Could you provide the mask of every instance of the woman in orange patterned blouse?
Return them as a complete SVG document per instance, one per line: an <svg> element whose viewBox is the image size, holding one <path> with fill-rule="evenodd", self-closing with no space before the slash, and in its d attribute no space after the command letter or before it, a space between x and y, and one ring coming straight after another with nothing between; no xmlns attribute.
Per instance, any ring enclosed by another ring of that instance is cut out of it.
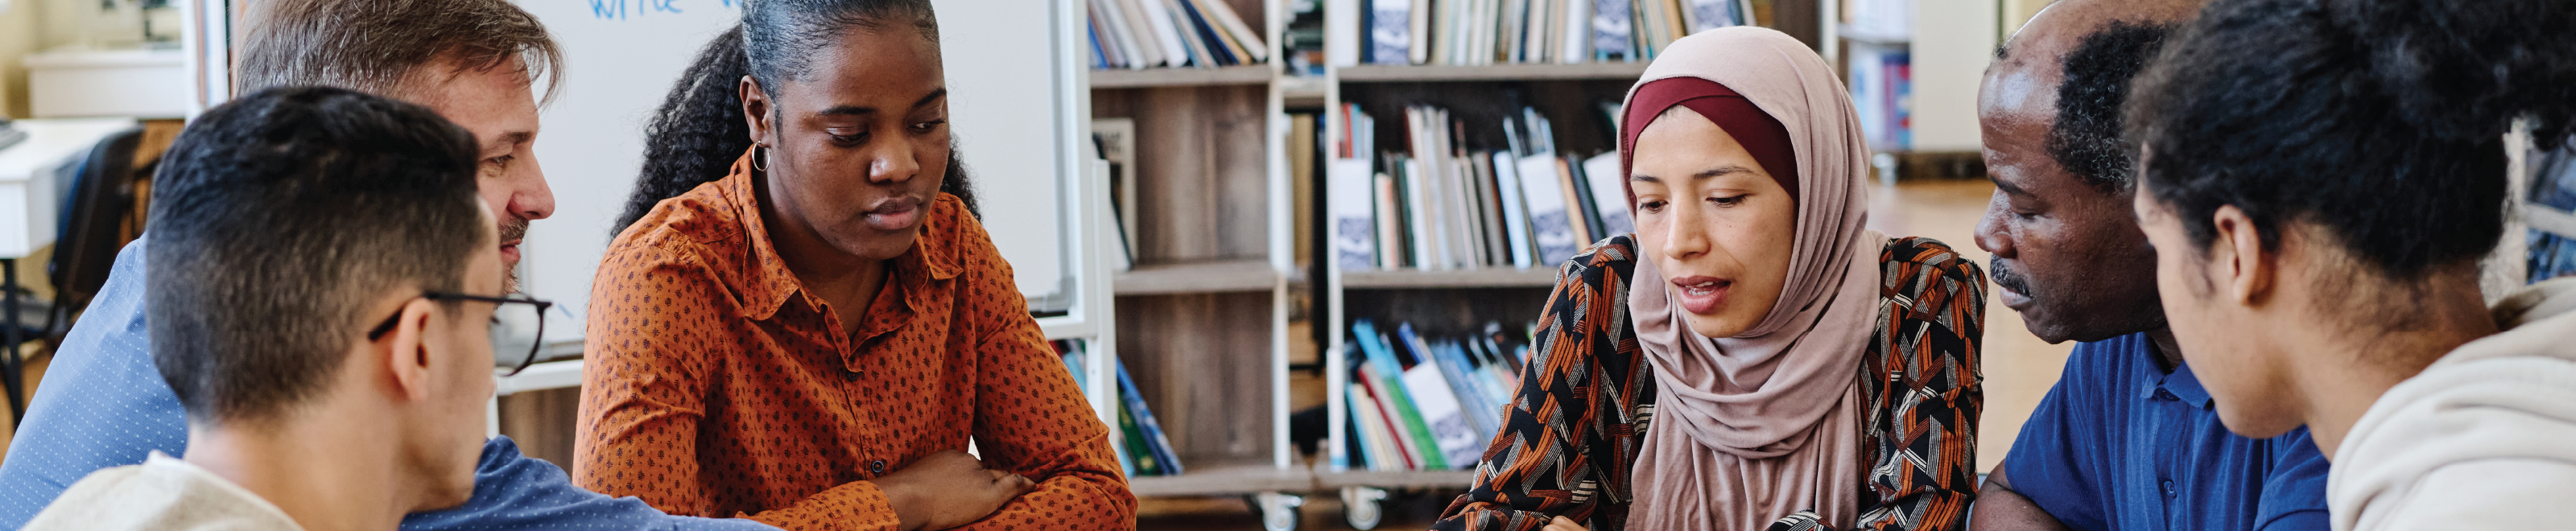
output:
<svg viewBox="0 0 2576 531"><path fill-rule="evenodd" d="M612 495L633 496L673 514L754 519L789 529L1124 529L1134 527L1134 502L1098 421L1028 313L1011 273L972 212L951 148L935 22L927 0L764 0L745 3L743 27L716 39L679 83L652 128L647 168L628 216L594 281L574 476L581 486ZM962 453L972 438L983 460Z"/></svg>
<svg viewBox="0 0 2576 531"><path fill-rule="evenodd" d="M1980 404L1977 368L1985 280L1975 265L1928 238L1890 238L1867 229L1866 148L1848 97L1826 63L1794 38L1766 28L1732 26L1673 41L1650 65L1624 105L1620 143L1637 233L1609 238L1566 264L1544 314L1514 401L1478 469L1472 489L1449 507L1437 529L1512 530L1804 531L1814 529L1950 530L1963 528L1975 483L1973 451Z"/></svg>

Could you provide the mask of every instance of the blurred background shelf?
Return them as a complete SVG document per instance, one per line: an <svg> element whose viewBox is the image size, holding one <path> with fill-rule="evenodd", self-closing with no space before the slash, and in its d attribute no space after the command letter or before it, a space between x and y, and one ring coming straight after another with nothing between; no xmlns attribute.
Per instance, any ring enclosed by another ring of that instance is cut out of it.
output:
<svg viewBox="0 0 2576 531"><path fill-rule="evenodd" d="M1347 289L1483 288L1548 287L1554 286L1557 271L1552 268L1486 268L1459 270L1384 270L1347 271L1342 273L1342 286Z"/></svg>
<svg viewBox="0 0 2576 531"><path fill-rule="evenodd" d="M1229 260L1225 261L1166 264L1139 266L1112 276L1116 295L1136 295L1254 291L1267 291L1274 287L1281 276L1266 260Z"/></svg>
<svg viewBox="0 0 2576 531"><path fill-rule="evenodd" d="M1504 64L1473 66L1435 65L1362 65L1337 68L1337 79L1346 83L1391 82L1508 81L1619 79L1633 80L1641 75L1647 66L1646 62L1603 62L1570 64Z"/></svg>
<svg viewBox="0 0 2576 531"><path fill-rule="evenodd" d="M1090 71L1090 87L1096 89L1241 85L1269 84L1276 75L1266 63L1211 68L1178 67L1135 69L1100 69Z"/></svg>
<svg viewBox="0 0 2576 531"><path fill-rule="evenodd" d="M1151 476L1130 478L1130 489L1137 497L1243 494L1266 492L1304 492L1315 488L1316 474L1303 467L1280 468L1268 463L1249 463L1226 466L1193 467L1189 473L1175 476Z"/></svg>

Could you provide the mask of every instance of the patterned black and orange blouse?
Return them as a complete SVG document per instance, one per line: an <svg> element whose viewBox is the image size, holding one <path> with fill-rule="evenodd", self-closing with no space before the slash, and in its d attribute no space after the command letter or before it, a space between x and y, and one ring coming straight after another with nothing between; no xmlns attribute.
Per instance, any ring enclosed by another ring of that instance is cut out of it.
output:
<svg viewBox="0 0 2576 531"><path fill-rule="evenodd" d="M1450 504L1434 530L1537 530L1561 515L1598 531L1624 530L1631 496L1631 469L1652 415L1656 384L1627 313L1628 282L1636 256L1630 235L1606 239L1564 265L1540 321L1536 341L1502 428L1480 462L1471 490ZM1940 242L1925 238L1896 238L1882 248L1882 308L1858 379L1871 406L1862 429L1871 460L1862 494L1859 530L1964 530L1976 483L1974 448L1982 401L1978 359L1985 295L1983 271ZM1771 530L1826 529L1807 512L1779 516Z"/></svg>
<svg viewBox="0 0 2576 531"><path fill-rule="evenodd" d="M835 308L805 290L774 248L762 221L749 164L737 162L732 175L661 203L614 241L594 283L572 478L582 487L616 496L633 496L672 515L744 517L792 530L884 530L899 525L884 493L872 481L937 451L966 449L971 436L987 467L1027 475L1037 486L966 529L1133 529L1135 501L1109 447L1108 429L1094 414L1030 315L997 248L956 197L942 193L932 204L912 250L892 260L884 287L868 308ZM843 333L843 320L859 320L855 333Z"/></svg>

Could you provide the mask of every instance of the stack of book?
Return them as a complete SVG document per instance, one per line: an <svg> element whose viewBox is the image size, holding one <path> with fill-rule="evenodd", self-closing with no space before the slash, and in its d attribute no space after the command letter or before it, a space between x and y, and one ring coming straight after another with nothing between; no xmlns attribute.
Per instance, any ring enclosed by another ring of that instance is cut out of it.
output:
<svg viewBox="0 0 2576 531"><path fill-rule="evenodd" d="M1499 63L1580 63L1592 61L1648 61L1673 40L1711 28L1756 24L1753 0L1332 0L1328 9L1357 14L1328 21L1345 25L1333 33L1357 39L1346 56L1336 58L1335 64L1446 65L1487 65Z"/></svg>
<svg viewBox="0 0 2576 531"><path fill-rule="evenodd" d="M1328 208L1335 228L1334 249L1337 266L1345 270L1442 270L1496 267L1553 267L1600 239L1633 231L1616 151L1583 157L1562 155L1555 149L1550 121L1529 107L1497 124L1506 134L1508 149L1487 151L1464 148L1456 142L1466 128L1441 107L1415 106L1402 109L1402 138L1389 142L1402 150L1375 152L1375 118L1353 103L1340 108L1349 132L1334 140L1327 175Z"/></svg>
<svg viewBox="0 0 2576 531"><path fill-rule="evenodd" d="M1900 151L1911 148L1911 96L1910 55L1905 49L1871 46L1852 46L1847 58L1848 80L1854 106L1868 143L1877 151Z"/></svg>
<svg viewBox="0 0 2576 531"><path fill-rule="evenodd" d="M1408 324L1399 324L1392 336L1382 333L1371 320L1361 319L1352 324L1353 343L1361 356L1351 356L1351 376L1344 397L1349 411L1345 455L1336 456L1335 467L1379 471L1472 469L1498 430L1519 380L1518 376L1528 353L1525 346L1506 349L1500 324L1488 324L1485 333L1458 338L1424 338Z"/></svg>
<svg viewBox="0 0 2576 531"><path fill-rule="evenodd" d="M1121 363L1116 372L1117 384L1118 430L1112 434L1114 451L1124 473L1129 477L1180 475L1184 470L1165 434L1129 373ZM1085 376L1088 355L1087 344L1078 340L1055 340L1053 345L1087 397L1092 384Z"/></svg>
<svg viewBox="0 0 2576 531"><path fill-rule="evenodd" d="M1247 25L1225 0L1088 0L1089 18L1088 30L1093 69L1136 69L1162 67L1220 67L1264 62L1269 52L1262 33Z"/></svg>

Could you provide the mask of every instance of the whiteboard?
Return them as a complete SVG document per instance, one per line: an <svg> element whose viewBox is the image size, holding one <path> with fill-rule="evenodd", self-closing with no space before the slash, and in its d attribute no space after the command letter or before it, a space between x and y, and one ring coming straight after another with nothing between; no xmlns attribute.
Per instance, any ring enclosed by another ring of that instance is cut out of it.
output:
<svg viewBox="0 0 2576 531"><path fill-rule="evenodd" d="M565 67L558 97L541 112L541 131L533 148L558 203L553 217L531 223L522 264L525 289L536 297L554 300L575 315L585 315L592 280L640 167L645 128L653 112L703 44L738 21L740 0L517 0L549 28L563 51ZM1083 65L1058 64L1079 56L1058 52L1071 44L1054 17L1065 16L1061 0L999 10L985 1L933 0L940 22L953 132L981 204L984 226L1014 271L1016 283L1035 308L1071 306L1075 248L1066 199L1081 171L1075 151L1086 99L1063 97L1072 90L1066 73Z"/></svg>

